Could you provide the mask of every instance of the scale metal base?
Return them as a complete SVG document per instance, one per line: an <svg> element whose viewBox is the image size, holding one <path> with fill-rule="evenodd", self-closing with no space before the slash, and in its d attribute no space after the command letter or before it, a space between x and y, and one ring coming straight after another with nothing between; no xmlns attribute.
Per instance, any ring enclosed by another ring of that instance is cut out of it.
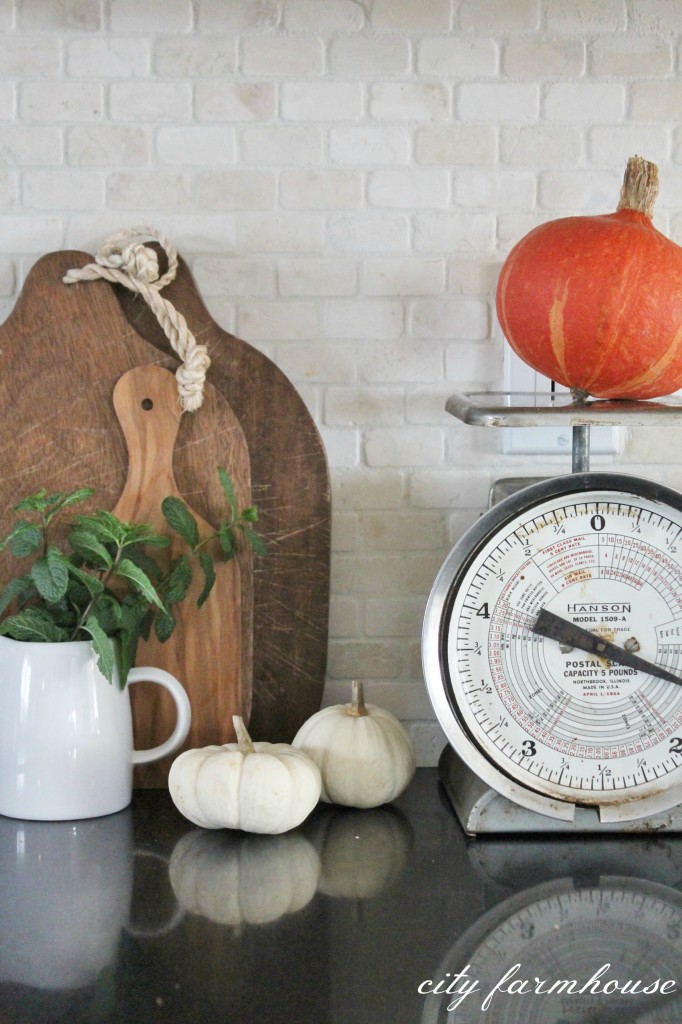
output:
<svg viewBox="0 0 682 1024"><path fill-rule="evenodd" d="M570 821L554 818L525 808L511 801L486 785L462 760L448 744L441 754L438 767L441 783L465 833L471 836L522 833L583 834L615 833L650 834L659 832L682 833L682 806L678 805L673 810L626 822L600 822L597 809L589 807L576 807L574 820Z"/></svg>
<svg viewBox="0 0 682 1024"><path fill-rule="evenodd" d="M548 393L544 396L491 392L468 395L454 394L447 402L446 411L469 425L500 427L520 427L554 425L560 422L572 426L572 473L589 471L589 444L590 426L599 424L622 425L676 425L682 415L682 400L674 396L663 401L577 400L568 394ZM533 833L564 834L623 834L682 833L682 804L668 811L628 821L602 822L596 808L576 806L572 821L549 816L516 804L491 788L465 764L451 746L447 745L442 752L438 766L441 783L465 833L470 836ZM491 491L490 506L532 482L529 477L497 481Z"/></svg>

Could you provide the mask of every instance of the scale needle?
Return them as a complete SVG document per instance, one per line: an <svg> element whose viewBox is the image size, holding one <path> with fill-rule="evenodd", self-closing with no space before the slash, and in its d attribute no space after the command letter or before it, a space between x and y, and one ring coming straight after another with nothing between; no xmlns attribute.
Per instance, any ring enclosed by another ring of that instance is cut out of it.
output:
<svg viewBox="0 0 682 1024"><path fill-rule="evenodd" d="M617 663L677 684L682 685L682 679L663 668L638 656L567 620L543 608L532 628L532 632L556 641L608 659Z"/></svg>

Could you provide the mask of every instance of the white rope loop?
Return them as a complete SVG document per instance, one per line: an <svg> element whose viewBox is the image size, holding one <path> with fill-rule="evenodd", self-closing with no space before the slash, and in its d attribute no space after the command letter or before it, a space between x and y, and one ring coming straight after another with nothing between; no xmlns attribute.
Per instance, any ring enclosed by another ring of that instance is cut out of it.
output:
<svg viewBox="0 0 682 1024"><path fill-rule="evenodd" d="M197 343L184 318L167 299L160 295L161 289L175 278L178 265L178 255L172 244L153 227L141 226L117 233L104 242L96 255L94 263L67 271L63 278L65 284L102 279L119 284L141 295L150 307L181 362L175 374L183 410L194 411L201 406L206 375L210 362L206 347ZM144 243L142 239L158 241L167 256L168 270L160 277L157 253Z"/></svg>

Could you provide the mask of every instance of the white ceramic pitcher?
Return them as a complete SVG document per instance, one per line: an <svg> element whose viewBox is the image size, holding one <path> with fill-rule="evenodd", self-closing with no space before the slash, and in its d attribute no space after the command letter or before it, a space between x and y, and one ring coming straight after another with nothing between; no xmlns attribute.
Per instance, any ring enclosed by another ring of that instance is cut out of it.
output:
<svg viewBox="0 0 682 1024"><path fill-rule="evenodd" d="M161 759L179 749L188 733L192 717L188 697L179 680L159 668L135 668L128 675L128 684L144 681L159 683L169 691L176 705L177 721L171 736L159 746L139 752L133 749L132 715L127 685L122 691L116 674L110 684L99 671L96 656L89 641L54 643L22 642L0 636L0 815L31 820L68 820L102 816L119 811L131 802L133 766Z"/></svg>

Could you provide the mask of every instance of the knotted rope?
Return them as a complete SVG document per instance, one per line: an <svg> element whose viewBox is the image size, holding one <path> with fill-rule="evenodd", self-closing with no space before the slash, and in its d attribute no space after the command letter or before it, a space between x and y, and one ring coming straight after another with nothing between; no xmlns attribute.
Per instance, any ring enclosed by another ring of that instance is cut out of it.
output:
<svg viewBox="0 0 682 1024"><path fill-rule="evenodd" d="M177 252L170 242L154 228L142 226L118 232L104 242L95 257L95 261L82 268L71 269L62 277L65 284L102 279L121 285L141 295L153 312L174 350L182 361L175 374L182 405L186 411L194 411L202 405L204 383L210 360L206 347L197 343L184 318L167 299L160 295L161 289L175 278L178 264ZM161 245L168 259L168 270L160 277L158 254L141 240L155 240Z"/></svg>

